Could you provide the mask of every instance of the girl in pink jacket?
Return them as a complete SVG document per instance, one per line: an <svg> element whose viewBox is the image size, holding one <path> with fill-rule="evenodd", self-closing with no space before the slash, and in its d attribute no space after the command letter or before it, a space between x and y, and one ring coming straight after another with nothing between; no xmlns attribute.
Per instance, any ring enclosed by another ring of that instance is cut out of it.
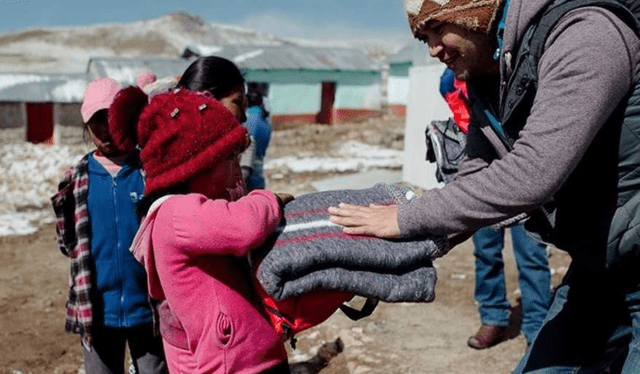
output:
<svg viewBox="0 0 640 374"><path fill-rule="evenodd" d="M275 230L282 217L283 198L264 190L256 190L246 196L238 159L240 153L248 146L247 132L230 111L210 96L183 89L156 95L142 111L134 131L122 128L112 129L115 141L126 147L137 143L146 177L145 196L141 209L144 217L131 249L134 255L146 268L150 296L162 303L159 309L160 325L170 373L290 373L284 344L267 319L252 287L245 257L249 252L260 247Z"/></svg>

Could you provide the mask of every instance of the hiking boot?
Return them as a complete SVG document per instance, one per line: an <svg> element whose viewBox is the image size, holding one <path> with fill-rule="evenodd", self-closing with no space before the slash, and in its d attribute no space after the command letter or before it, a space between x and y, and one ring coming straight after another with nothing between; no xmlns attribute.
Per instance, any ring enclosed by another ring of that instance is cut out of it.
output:
<svg viewBox="0 0 640 374"><path fill-rule="evenodd" d="M467 344L471 347L477 349L484 349L489 348L498 344L504 340L505 338L506 327L502 327L493 325L482 325L476 334L468 338Z"/></svg>

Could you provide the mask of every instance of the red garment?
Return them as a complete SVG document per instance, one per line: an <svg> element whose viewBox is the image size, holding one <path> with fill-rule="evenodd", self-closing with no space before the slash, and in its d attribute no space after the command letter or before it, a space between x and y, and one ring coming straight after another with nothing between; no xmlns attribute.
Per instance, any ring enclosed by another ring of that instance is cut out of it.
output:
<svg viewBox="0 0 640 374"><path fill-rule="evenodd" d="M470 118L470 109L468 103L468 94L466 84L465 82L455 77L454 82L454 90L445 94L444 98L452 111L454 120L460 129L466 134L468 133L468 129Z"/></svg>
<svg viewBox="0 0 640 374"><path fill-rule="evenodd" d="M275 230L282 217L280 206L274 194L263 190L256 190L235 202L208 199L201 194L175 195L152 207L142 223L131 249L134 255L146 267L149 291L153 298L166 301L173 315L186 333L186 349L167 349L167 360L171 368L182 368L179 372L202 373L258 373L282 363L287 357L283 342L270 323L252 286L245 256L252 250L260 247ZM168 345L170 337L162 335Z"/></svg>
<svg viewBox="0 0 640 374"><path fill-rule="evenodd" d="M352 299L355 295L350 293L332 290L318 290L281 300L276 300L264 290L254 275L253 282L256 290L266 310L270 320L277 333L285 339L291 338L298 333L320 324L329 318L346 302Z"/></svg>
<svg viewBox="0 0 640 374"><path fill-rule="evenodd" d="M109 131L119 149L130 150L133 146L133 139L137 139L140 149L140 158L147 173L144 194L149 195L159 192L183 182L216 165L220 159L245 149L250 143L246 128L240 124L232 113L218 101L204 94L182 89L156 95L140 114L135 133L137 137L132 134L132 113L138 113L137 109L132 108L144 105L146 96L138 87L130 87L119 92L109 110ZM183 131L186 127L191 131Z"/></svg>

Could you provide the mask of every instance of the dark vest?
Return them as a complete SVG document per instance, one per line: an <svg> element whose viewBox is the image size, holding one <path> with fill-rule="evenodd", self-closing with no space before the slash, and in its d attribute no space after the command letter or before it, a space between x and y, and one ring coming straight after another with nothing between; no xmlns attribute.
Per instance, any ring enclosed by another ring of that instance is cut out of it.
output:
<svg viewBox="0 0 640 374"><path fill-rule="evenodd" d="M574 262L582 262L585 268L592 271L612 270L627 281L637 285L640 280L640 148L640 77L636 77L635 84L599 132L578 165L545 209L535 211L525 227L540 233L541 237L558 247L571 253ZM613 0L560 0L555 2L537 16L527 30L518 48L513 71L501 93L499 116L503 132L495 131L509 150L513 146L529 115L537 89L538 61L548 35L559 19L570 10L583 6L600 6L608 9L637 31L640 30L638 21L630 11Z"/></svg>

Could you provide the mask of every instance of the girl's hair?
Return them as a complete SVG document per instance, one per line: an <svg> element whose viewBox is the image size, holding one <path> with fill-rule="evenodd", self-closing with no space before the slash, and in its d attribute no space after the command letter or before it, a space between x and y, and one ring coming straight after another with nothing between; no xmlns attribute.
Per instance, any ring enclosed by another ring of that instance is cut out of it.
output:
<svg viewBox="0 0 640 374"><path fill-rule="evenodd" d="M91 119L96 118L98 122L99 121L105 123L107 123L108 119L108 110L106 109L101 109L94 113ZM88 121L83 123L83 131L82 135L83 141L89 141L89 137L88 133L89 129L89 125L90 121Z"/></svg>
<svg viewBox="0 0 640 374"><path fill-rule="evenodd" d="M186 69L178 83L179 88L180 87L199 92L208 91L218 100L225 97L241 84L244 84L245 80L239 68L232 62L224 58L215 56L199 57L196 61L195 61Z"/></svg>
<svg viewBox="0 0 640 374"><path fill-rule="evenodd" d="M262 106L263 104L263 99L261 94L255 91L249 91L246 96L247 98L248 105L249 107L256 106Z"/></svg>
<svg viewBox="0 0 640 374"><path fill-rule="evenodd" d="M189 192L187 183L180 183L182 184L175 185L167 189L153 193L149 195L144 195L142 199L138 202L136 208L136 212L140 218L146 215L153 204L158 199L167 195L178 194L186 194Z"/></svg>

